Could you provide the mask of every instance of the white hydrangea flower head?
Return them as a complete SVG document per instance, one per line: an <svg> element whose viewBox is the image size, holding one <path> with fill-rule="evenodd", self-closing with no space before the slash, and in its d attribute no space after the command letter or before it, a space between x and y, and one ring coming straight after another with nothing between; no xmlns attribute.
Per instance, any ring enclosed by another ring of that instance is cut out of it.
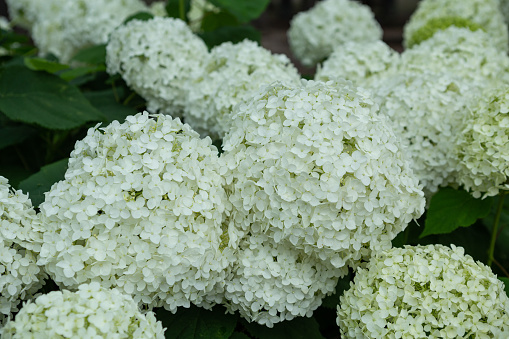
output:
<svg viewBox="0 0 509 339"><path fill-rule="evenodd" d="M38 253L42 239L35 230L37 229L38 218L29 197L20 190L14 191L10 186L7 179L0 175L0 303L0 327L13 311L17 311L20 301L29 298L41 288L44 283L46 276L41 267L37 266Z"/></svg>
<svg viewBox="0 0 509 339"><path fill-rule="evenodd" d="M149 9L150 13L154 15L155 16L161 17L165 17L167 16L166 5L167 2L165 1L155 1L151 3Z"/></svg>
<svg viewBox="0 0 509 339"><path fill-rule="evenodd" d="M117 287L132 295L135 301L150 306L163 306L174 313L179 306L189 306L190 302L206 307L218 298L216 293L224 282L225 270L234 251L229 246L230 240L228 230L222 224L228 203L223 186L224 178L219 174L220 166L217 148L211 144L210 138L203 139L187 125L167 115L150 116L146 112L128 117L122 125L116 121L103 128L91 128L84 139L77 142L71 156L65 179L53 185L40 206L43 224L45 229L40 261L57 284L73 288L83 283L98 281L106 288Z"/></svg>
<svg viewBox="0 0 509 339"><path fill-rule="evenodd" d="M58 57L61 62L66 63L70 61L74 54L83 48L100 44L105 44L108 40L109 34L129 16L140 11L148 11L147 6L140 0L78 0L74 1L56 0L50 0L46 6L52 6L52 11L45 11L46 15L37 15L32 32L34 42L42 54L51 53Z"/></svg>
<svg viewBox="0 0 509 339"><path fill-rule="evenodd" d="M242 240L233 269L233 275L227 280L225 290L226 306L229 311L237 311L250 322L254 322L271 327L276 323L302 316L311 317L314 310L320 306L324 297L334 292L339 277L343 275L342 270L334 268L313 256L296 249L287 240L276 244L272 238L262 232L260 226L255 223L252 228L250 234Z"/></svg>
<svg viewBox="0 0 509 339"><path fill-rule="evenodd" d="M471 111L464 124L464 129L458 135L454 152L458 158L458 183L472 193L474 197L489 196L497 195L500 190L509 190L509 84L501 87L489 89L477 97Z"/></svg>
<svg viewBox="0 0 509 339"><path fill-rule="evenodd" d="M375 253L365 268L359 268L349 289L340 298L337 321L342 338L468 338L472 336L479 338L507 338L509 334L509 300L504 289L504 283L498 279L489 267L465 254L463 247L436 245L408 246Z"/></svg>
<svg viewBox="0 0 509 339"><path fill-rule="evenodd" d="M286 56L281 54L273 54L268 50L260 46L255 41L245 40L236 44L227 42L213 48L210 54L210 58L204 68L204 74L193 82L185 108L184 115L185 121L197 131L203 135L209 135L213 138L222 138L229 128L231 120L230 116L233 106L252 97L256 91L276 81L280 81L297 84L300 82L300 76L297 70Z"/></svg>
<svg viewBox="0 0 509 339"><path fill-rule="evenodd" d="M374 15L369 7L357 1L349 0L325 0L319 2L309 10L297 13L291 21L288 33L288 39L292 52L303 65L309 66L313 66L325 59L331 54L334 48L349 41L376 41L382 38L382 31L381 27L375 19Z"/></svg>
<svg viewBox="0 0 509 339"><path fill-rule="evenodd" d="M190 82L202 75L209 55L206 45L199 37L192 32L185 22L179 19L156 17L147 21L133 20L121 26L112 33L107 48L107 54L106 58L107 70L110 74L119 73L129 86L146 100L149 111L169 114L175 117L180 117L190 88Z"/></svg>
<svg viewBox="0 0 509 339"><path fill-rule="evenodd" d="M43 6L49 2L46 0L5 0L10 18L14 24L25 28L30 29L38 16L45 15L41 12L49 10L48 6Z"/></svg>
<svg viewBox="0 0 509 339"><path fill-rule="evenodd" d="M422 214L424 209L423 192L399 146L399 141L383 115L378 114L378 107L365 90L353 86L350 81L320 82L302 80L301 85L292 87L281 83L275 83L262 90L250 101L236 106L231 130L224 138L222 158L225 164L225 174L229 198L233 205L232 218L240 229L249 230L254 222L259 222L264 230L278 243L285 239L298 249L315 254L321 259L337 268L353 267L372 251L390 247L392 239L407 226L408 222Z"/></svg>
<svg viewBox="0 0 509 339"><path fill-rule="evenodd" d="M418 7L404 27L403 36L403 46L409 48L427 38L437 29L439 30L444 29L451 24L472 29L482 29L488 34L493 45L498 49L505 52L509 51L509 37L508 28L504 21L504 18L500 10L500 0L424 0L419 2Z"/></svg>
<svg viewBox="0 0 509 339"><path fill-rule="evenodd" d="M420 181L428 198L442 186L446 186L454 180L456 168L456 163L453 156L454 140L461 131L461 127L467 115L471 95L479 88L472 82L455 76L451 73L413 72L393 73L389 76L381 77L371 88L380 107L380 112L388 117L390 122L396 133L401 139L405 153L409 159L413 170Z"/></svg>
<svg viewBox="0 0 509 339"><path fill-rule="evenodd" d="M156 319L153 312L142 313L131 297L115 289L110 290L102 288L98 282L80 285L75 293L68 290L54 291L39 296L33 301L27 302L13 320L8 322L4 328L3 338L10 339L33 338L77 338L81 339L92 338L132 338L161 339L165 338L162 323Z"/></svg>
<svg viewBox="0 0 509 339"><path fill-rule="evenodd" d="M509 83L509 57L506 52L498 49L491 43L488 33L481 30L472 31L467 28L462 28L451 26L446 29L437 32L430 38L411 48L404 51L401 55L400 68L405 72L415 72L430 71L439 73L444 72L451 72L458 76L478 82L484 82L483 86L488 85L494 86L499 83Z"/></svg>
<svg viewBox="0 0 509 339"><path fill-rule="evenodd" d="M377 76L398 64L399 60L399 54L380 39L375 41L362 42L352 41L335 47L332 53L318 68L315 75L315 80L327 81L338 77L350 80L357 85L362 86L369 87L371 78Z"/></svg>

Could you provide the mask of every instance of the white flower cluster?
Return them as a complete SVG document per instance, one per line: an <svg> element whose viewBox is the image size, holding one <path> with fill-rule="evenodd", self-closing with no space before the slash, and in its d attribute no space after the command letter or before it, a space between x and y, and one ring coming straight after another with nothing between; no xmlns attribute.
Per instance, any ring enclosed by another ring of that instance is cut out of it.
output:
<svg viewBox="0 0 509 339"><path fill-rule="evenodd" d="M225 174L229 198L233 205L232 217L241 229L248 231L254 222L259 222L262 229L278 243L287 240L297 249L316 254L318 258L346 273L347 265L355 267L363 256L369 256L371 252L390 247L391 241L412 219L420 216L424 209L423 193L399 147L399 143L385 118L378 114L378 107L362 89L353 87L351 82L319 82L303 80L300 86L289 86L279 83L268 86L247 103L238 105L233 116L233 127L225 137L222 158L225 164Z"/></svg>
<svg viewBox="0 0 509 339"><path fill-rule="evenodd" d="M33 225L39 221L28 196L19 191L13 191L5 178L0 175L0 302L0 327L13 311L16 311L20 301L30 297L42 287L46 276L42 270L37 264L37 254L40 248L39 244L41 240L37 233L32 231Z"/></svg>
<svg viewBox="0 0 509 339"><path fill-rule="evenodd" d="M148 11L147 7L141 0L77 0L73 1L61 0L14 3L11 12L24 14L25 20L31 28L32 37L41 54L53 53L63 64L69 62L75 53L81 49L92 45L103 44L107 42L109 34L130 15L140 11Z"/></svg>
<svg viewBox="0 0 509 339"><path fill-rule="evenodd" d="M418 7L404 27L403 38L403 43L407 48L417 44L424 39L435 29L443 29L449 24L481 29L488 33L491 43L498 49L505 52L509 51L509 37L508 28L504 21L504 18L500 10L500 4L499 0L424 0L419 2Z"/></svg>
<svg viewBox="0 0 509 339"><path fill-rule="evenodd" d="M255 42L249 40L245 40L236 44L227 42L213 48L210 53L210 57L204 67L204 73L193 82L190 90L184 113L185 121L202 134L222 138L228 130L231 120L230 116L233 106L248 99L260 88L279 80L285 82L298 84L300 80L300 75L288 58L284 55L275 55Z"/></svg>
<svg viewBox="0 0 509 339"><path fill-rule="evenodd" d="M14 24L18 25L25 28L30 29L36 20L37 17L41 15L45 15L40 11L49 10L48 6L43 6L49 2L46 0L5 0L10 18Z"/></svg>
<svg viewBox="0 0 509 339"><path fill-rule="evenodd" d="M336 78L344 78L350 80L357 85L369 87L370 82L372 77L375 77L393 67L399 62L399 54L380 39L375 41L363 42L352 41L336 47L330 56L324 61L322 65L319 65L315 75L315 80L327 81Z"/></svg>
<svg viewBox="0 0 509 339"><path fill-rule="evenodd" d="M437 73L436 72L407 72L391 74L380 78L377 84L373 84L372 89L380 106L380 112L388 117L396 133L401 139L408 157L411 161L411 167L423 186L427 197L438 190L439 186L445 186L454 180L456 166L453 155L454 141L467 115L471 95L477 88L472 82L459 78L448 72Z"/></svg>
<svg viewBox="0 0 509 339"><path fill-rule="evenodd" d="M458 158L458 183L464 187L467 191L471 191L474 197L498 195L499 190L509 190L509 84L505 86L489 89L477 97L471 111L464 124L464 128L458 135L456 143L455 153Z"/></svg>
<svg viewBox="0 0 509 339"><path fill-rule="evenodd" d="M429 245L427 246L407 246L376 253L364 269L359 267L350 288L340 298L337 322L340 328L341 336L345 338L406 338L410 339L425 338L509 338L509 299L504 290L504 285L486 265L474 261L469 255L465 255L463 248L451 245L452 249L442 245Z"/></svg>
<svg viewBox="0 0 509 339"><path fill-rule="evenodd" d="M250 230L251 234L242 241L233 269L233 275L227 279L225 290L226 306L229 311L237 311L246 319L271 327L275 324L299 316L311 316L314 310L320 306L325 295L334 292L338 277L342 275L340 269L336 269L318 259L313 255L307 255L297 249L286 240L276 244L272 238L260 231L260 225L255 223Z"/></svg>
<svg viewBox="0 0 509 339"><path fill-rule="evenodd" d="M313 66L325 59L331 54L334 48L349 41L374 41L382 39L382 30L369 7L356 1L350 0L325 0L317 3L314 7L307 11L297 13L291 21L288 33L288 38L291 49L293 53L304 65Z"/></svg>
<svg viewBox="0 0 509 339"><path fill-rule="evenodd" d="M107 71L111 74L119 73L129 86L146 100L149 111L166 113L176 117L181 116L183 108L186 103L187 94L190 90L190 82L203 74L205 65L209 56L207 48L204 42L192 32L185 22L179 19L157 17L147 21L133 20L117 28L111 35L107 48Z"/></svg>
<svg viewBox="0 0 509 339"><path fill-rule="evenodd" d="M99 283L81 284L75 293L68 290L54 291L36 298L34 302L27 302L16 316L15 320L9 321L5 327L2 337L6 339L45 338L77 338L81 339L96 338L106 338L110 339L131 338L161 339L165 338L161 322L156 319L154 313L148 312L144 314L139 311L138 306L130 296L121 293L116 289L108 290L101 287Z"/></svg>
<svg viewBox="0 0 509 339"><path fill-rule="evenodd" d="M105 288L118 287L134 297L135 301L150 306L163 306L174 313L178 306L189 306L190 302L206 307L219 298L216 294L225 277L224 269L229 265L232 252L228 247L229 237L228 230L222 230L223 215L228 204L223 186L224 178L219 174L220 166L217 150L209 138L203 139L187 125L166 115L150 116L146 112L127 117L123 125L115 121L104 128L91 128L84 139L77 142L71 156L65 179L53 185L40 207L44 229L44 241L40 254L40 261L54 280L61 285L74 288L83 283L99 280Z"/></svg>
<svg viewBox="0 0 509 339"><path fill-rule="evenodd" d="M404 51L401 55L401 61L400 66L403 72L414 72L431 71L439 73L444 72L451 72L458 76L477 82L483 83L483 87L487 85L493 86L498 83L509 83L509 57L506 52L498 49L492 45L488 33L481 30L472 31L466 28L452 26L435 33L432 37L413 47Z"/></svg>

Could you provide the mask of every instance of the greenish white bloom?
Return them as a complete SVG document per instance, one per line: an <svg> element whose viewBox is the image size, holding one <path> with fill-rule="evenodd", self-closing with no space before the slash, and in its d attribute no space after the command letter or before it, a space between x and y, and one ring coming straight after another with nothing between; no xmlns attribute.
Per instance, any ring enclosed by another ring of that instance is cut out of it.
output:
<svg viewBox="0 0 509 339"><path fill-rule="evenodd" d="M191 84L184 114L185 121L197 131L204 135L209 135L214 138L222 138L229 128L231 123L231 113L233 106L250 98L261 88L276 81L280 81L297 84L300 82L300 76L296 69L287 57L281 54L276 55L252 41L245 40L236 44L227 42L213 48L210 53L210 57L204 67L203 75L199 76Z"/></svg>
<svg viewBox="0 0 509 339"><path fill-rule="evenodd" d="M369 7L357 1L349 0L325 0L319 2L310 10L297 13L291 21L288 33L288 40L292 51L298 60L307 66L313 66L327 58L336 47L350 41L364 42L380 40L382 37L382 30Z"/></svg>
<svg viewBox="0 0 509 339"><path fill-rule="evenodd" d="M463 130L458 134L454 152L458 159L458 169L457 182L476 197L497 195L500 190L509 190L509 84L500 87L489 89L477 97L465 122Z"/></svg>
<svg viewBox="0 0 509 339"><path fill-rule="evenodd" d="M54 291L38 297L33 301L26 302L14 319L6 324L2 337L6 339L69 338L87 339L92 338L118 339L122 338L161 339L165 338L162 323L156 319L154 313L149 311L144 314L139 310L138 306L129 295L123 294L116 289L110 290L102 288L98 281L80 285L75 293L68 290Z"/></svg>
<svg viewBox="0 0 509 339"><path fill-rule="evenodd" d="M178 117L182 115L182 111L187 102L186 98L190 90L191 81L201 76L204 72L204 66L207 62L209 55L206 45L198 36L194 34L183 20L172 18L156 17L148 21L133 20L117 28L111 35L107 47L106 63L108 73L112 74L119 73L129 86L147 101L148 110L153 113L159 112Z"/></svg>
<svg viewBox="0 0 509 339"><path fill-rule="evenodd" d="M340 298L340 304L337 310L337 321L342 338L403 338L408 339L431 338L449 339L456 338L507 338L509 334L509 299L504 289L504 283L498 279L489 267L465 254L463 248L451 245L451 248L442 245L408 246L375 253L367 265L358 269L349 289Z"/></svg>

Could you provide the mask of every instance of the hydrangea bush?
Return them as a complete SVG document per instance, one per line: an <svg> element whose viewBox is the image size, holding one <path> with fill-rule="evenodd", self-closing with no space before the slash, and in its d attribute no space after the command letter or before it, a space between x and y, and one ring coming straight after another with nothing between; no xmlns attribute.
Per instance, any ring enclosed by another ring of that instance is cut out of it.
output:
<svg viewBox="0 0 509 339"><path fill-rule="evenodd" d="M75 293L68 290L54 291L47 294L38 296L34 301L30 301L25 304L14 320L7 323L3 330L3 338L108 338L132 338L161 339L165 338L161 322L157 320L152 312L141 313L136 304L130 296L120 293L117 289L109 290L104 288L97 282L80 285Z"/></svg>
<svg viewBox="0 0 509 339"><path fill-rule="evenodd" d="M340 298L337 321L342 337L349 338L501 338L509 336L509 299L502 284L486 265L473 260L471 256L465 254L463 247L436 245L427 246L406 246L402 248L394 248L374 254L365 268L358 268L350 287Z"/></svg>

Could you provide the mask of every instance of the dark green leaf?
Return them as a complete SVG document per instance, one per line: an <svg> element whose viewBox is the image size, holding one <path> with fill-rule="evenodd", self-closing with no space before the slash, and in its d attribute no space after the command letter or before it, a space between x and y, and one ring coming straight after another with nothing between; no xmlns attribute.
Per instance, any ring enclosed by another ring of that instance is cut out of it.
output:
<svg viewBox="0 0 509 339"><path fill-rule="evenodd" d="M77 78L82 77L86 75L101 71L105 71L106 69L105 65L99 65L97 66L87 66L74 68L63 72L59 73L59 76L63 79L67 81L71 81L76 79Z"/></svg>
<svg viewBox="0 0 509 339"><path fill-rule="evenodd" d="M0 127L0 149L6 148L6 147L17 144L29 138L34 135L35 135L36 131L34 128L27 126L6 126L4 127Z"/></svg>
<svg viewBox="0 0 509 339"><path fill-rule="evenodd" d="M30 69L36 71L45 71L50 73L54 73L65 69L67 69L70 67L67 65L61 64L57 62L51 61L41 58L25 58L24 61L25 65Z"/></svg>
<svg viewBox="0 0 509 339"><path fill-rule="evenodd" d="M251 0L247 1L229 0L209 0L209 2L222 9L233 14L240 22L246 23L259 17L263 13L270 1L271 0Z"/></svg>
<svg viewBox="0 0 509 339"><path fill-rule="evenodd" d="M44 201L44 193L49 191L51 187L54 183L64 179L64 177L68 164L68 159L63 159L53 163L42 167L39 172L32 175L26 179L20 182L19 187L23 192L28 193L34 206L37 206Z"/></svg>
<svg viewBox="0 0 509 339"><path fill-rule="evenodd" d="M9 119L30 124L36 124L48 129L61 130L78 127L87 122L105 120L104 115L91 105L78 89L55 75L44 72L32 71L27 68L18 66L13 66L0 70L0 109Z"/></svg>
<svg viewBox="0 0 509 339"><path fill-rule="evenodd" d="M250 337L243 333L239 332L235 332L228 338L231 339L250 339Z"/></svg>
<svg viewBox="0 0 509 339"><path fill-rule="evenodd" d="M83 49L78 52L73 56L72 61L80 62L91 65L104 64L106 56L106 44L97 45L93 46Z"/></svg>
<svg viewBox="0 0 509 339"><path fill-rule="evenodd" d="M128 106L122 104L116 101L115 96L113 90L110 89L96 92L88 92L84 94L92 104L95 107L103 113L106 117L108 123L116 120L120 122L123 122L127 116L137 114L138 112L135 108Z"/></svg>
<svg viewBox="0 0 509 339"><path fill-rule="evenodd" d="M209 48L209 49L222 43L227 41L231 41L233 43L237 43L245 39L253 40L254 41L260 43L261 37L260 32L251 26L240 26L236 27L230 26L225 26L209 32L203 32L198 35L202 38Z"/></svg>
<svg viewBox="0 0 509 339"><path fill-rule="evenodd" d="M176 339L225 339L230 337L234 330L237 322L237 315L225 314L224 308L217 307L210 311L191 305L191 308L180 308L175 315L163 309L156 310L156 315L157 319L162 321L163 327L167 328L165 334L165 338Z"/></svg>
<svg viewBox="0 0 509 339"><path fill-rule="evenodd" d="M169 17L174 18L178 18L182 20L187 22L188 21L187 14L189 11L191 7L191 0L167 0L166 5L166 11Z"/></svg>
<svg viewBox="0 0 509 339"><path fill-rule="evenodd" d="M461 190L457 190L450 188L443 188L432 197L425 222L425 227L421 235L423 237L432 234L440 234L449 233L460 227L467 227L473 224L477 219L485 217L489 214L493 200L491 198L481 199L475 199L468 192Z"/></svg>
<svg viewBox="0 0 509 339"><path fill-rule="evenodd" d="M238 26L239 24L238 20L231 14L227 12L220 12L216 13L212 12L207 12L204 16L201 25L201 30L204 32L213 31L221 27L228 26Z"/></svg>
<svg viewBox="0 0 509 339"><path fill-rule="evenodd" d="M348 290L350 287L351 274L349 274L344 277L339 279L337 284L336 287L335 293L331 295L324 298L322 304L322 306L327 308L336 309L336 308L339 303L339 299L345 290Z"/></svg>
<svg viewBox="0 0 509 339"><path fill-rule="evenodd" d="M10 163L6 164L0 165L0 175L8 179L10 184L12 188L18 189L19 183L23 180L30 176L31 172L23 166L19 164Z"/></svg>
<svg viewBox="0 0 509 339"><path fill-rule="evenodd" d="M275 324L273 328L269 328L265 326L254 323L249 323L243 320L242 323L249 333L256 338L261 339L271 339L275 338L280 339L324 339L320 332L318 324L314 318L309 318L299 317L290 321L286 321Z"/></svg>
<svg viewBox="0 0 509 339"><path fill-rule="evenodd" d="M507 295L509 296L509 278L503 277L499 277L499 278L505 285L505 290Z"/></svg>
<svg viewBox="0 0 509 339"><path fill-rule="evenodd" d="M124 20L124 24L130 21L134 20L147 21L154 18L154 16L152 13L148 12L139 12L130 16Z"/></svg>

